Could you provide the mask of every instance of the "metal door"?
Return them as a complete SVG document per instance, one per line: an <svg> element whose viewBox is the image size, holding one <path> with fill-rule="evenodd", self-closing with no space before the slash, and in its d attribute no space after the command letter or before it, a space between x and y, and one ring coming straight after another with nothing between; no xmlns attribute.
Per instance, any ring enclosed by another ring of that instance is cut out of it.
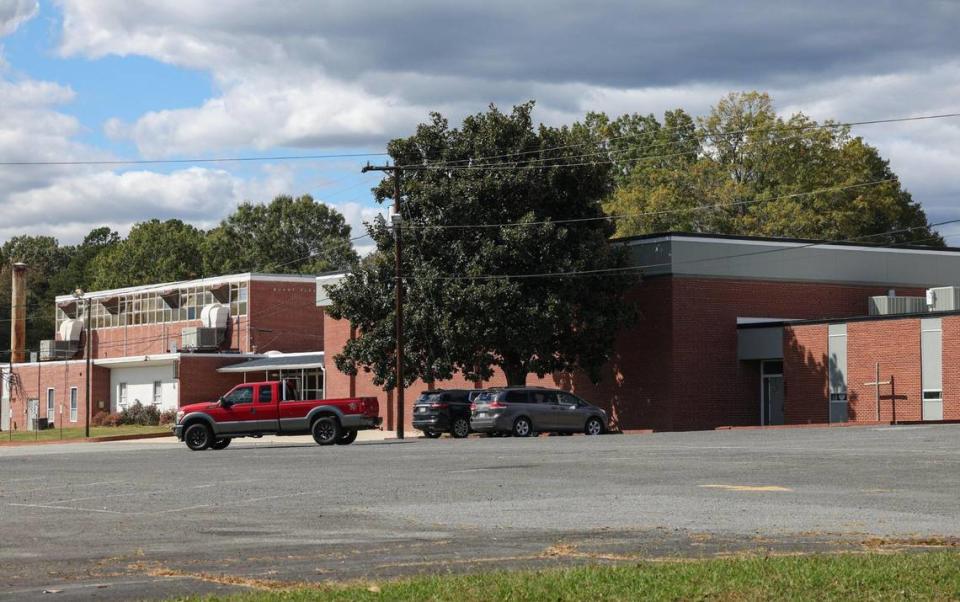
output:
<svg viewBox="0 0 960 602"><path fill-rule="evenodd" d="M763 382L764 404L766 409L767 425L783 425L785 420L784 411L784 384L782 375L763 376Z"/></svg>

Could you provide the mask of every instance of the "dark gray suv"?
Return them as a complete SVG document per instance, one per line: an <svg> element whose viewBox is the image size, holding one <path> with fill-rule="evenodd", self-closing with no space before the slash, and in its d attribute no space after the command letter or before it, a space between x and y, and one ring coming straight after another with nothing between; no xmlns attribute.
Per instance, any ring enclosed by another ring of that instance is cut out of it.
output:
<svg viewBox="0 0 960 602"><path fill-rule="evenodd" d="M505 433L520 437L527 437L540 432L602 434L608 429L608 417L605 411L568 392L538 387L509 387L488 389L477 396L472 407L470 426L471 430L482 433Z"/></svg>

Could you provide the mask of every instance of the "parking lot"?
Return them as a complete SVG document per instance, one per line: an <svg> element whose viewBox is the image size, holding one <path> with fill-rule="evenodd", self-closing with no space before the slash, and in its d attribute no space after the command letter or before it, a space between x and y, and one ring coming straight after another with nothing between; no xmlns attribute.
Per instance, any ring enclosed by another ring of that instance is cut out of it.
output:
<svg viewBox="0 0 960 602"><path fill-rule="evenodd" d="M43 590L59 592L56 598L148 598L332 580L381 579L421 573L721 555L746 551L772 553L951 545L960 532L960 426L930 426L739 431L510 439L372 441L322 448L308 443L238 440L225 451L192 452L170 440L0 448L0 599L50 598Z"/></svg>

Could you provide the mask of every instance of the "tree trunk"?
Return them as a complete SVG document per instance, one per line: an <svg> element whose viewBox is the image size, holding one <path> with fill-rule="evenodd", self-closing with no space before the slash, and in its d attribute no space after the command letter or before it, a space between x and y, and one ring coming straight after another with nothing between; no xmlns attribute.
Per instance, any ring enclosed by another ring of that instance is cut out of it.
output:
<svg viewBox="0 0 960 602"><path fill-rule="evenodd" d="M501 366L505 374L508 386L525 386L526 384L527 371L520 361L515 363L505 364Z"/></svg>

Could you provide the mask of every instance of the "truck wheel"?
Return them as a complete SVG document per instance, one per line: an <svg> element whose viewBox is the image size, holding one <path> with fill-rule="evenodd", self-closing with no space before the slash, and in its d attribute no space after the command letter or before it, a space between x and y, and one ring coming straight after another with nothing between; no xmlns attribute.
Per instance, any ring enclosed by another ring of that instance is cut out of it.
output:
<svg viewBox="0 0 960 602"><path fill-rule="evenodd" d="M358 435L358 430L346 430L336 441L336 445L348 445L354 442Z"/></svg>
<svg viewBox="0 0 960 602"><path fill-rule="evenodd" d="M197 423L188 427L184 434L184 440L189 449L196 451L204 450L212 444L213 438L211 431L205 424Z"/></svg>
<svg viewBox="0 0 960 602"><path fill-rule="evenodd" d="M317 419L313 424L311 428L311 433L316 443L320 445L330 445L335 444L340 435L340 428L336 419L329 416L325 416Z"/></svg>
<svg viewBox="0 0 960 602"><path fill-rule="evenodd" d="M229 446L231 442L232 438L223 438L215 440L210 447L215 450L222 450Z"/></svg>
<svg viewBox="0 0 960 602"><path fill-rule="evenodd" d="M469 421L465 418L461 417L454 420L451 429L451 435L455 438L464 438L469 435L470 429Z"/></svg>

